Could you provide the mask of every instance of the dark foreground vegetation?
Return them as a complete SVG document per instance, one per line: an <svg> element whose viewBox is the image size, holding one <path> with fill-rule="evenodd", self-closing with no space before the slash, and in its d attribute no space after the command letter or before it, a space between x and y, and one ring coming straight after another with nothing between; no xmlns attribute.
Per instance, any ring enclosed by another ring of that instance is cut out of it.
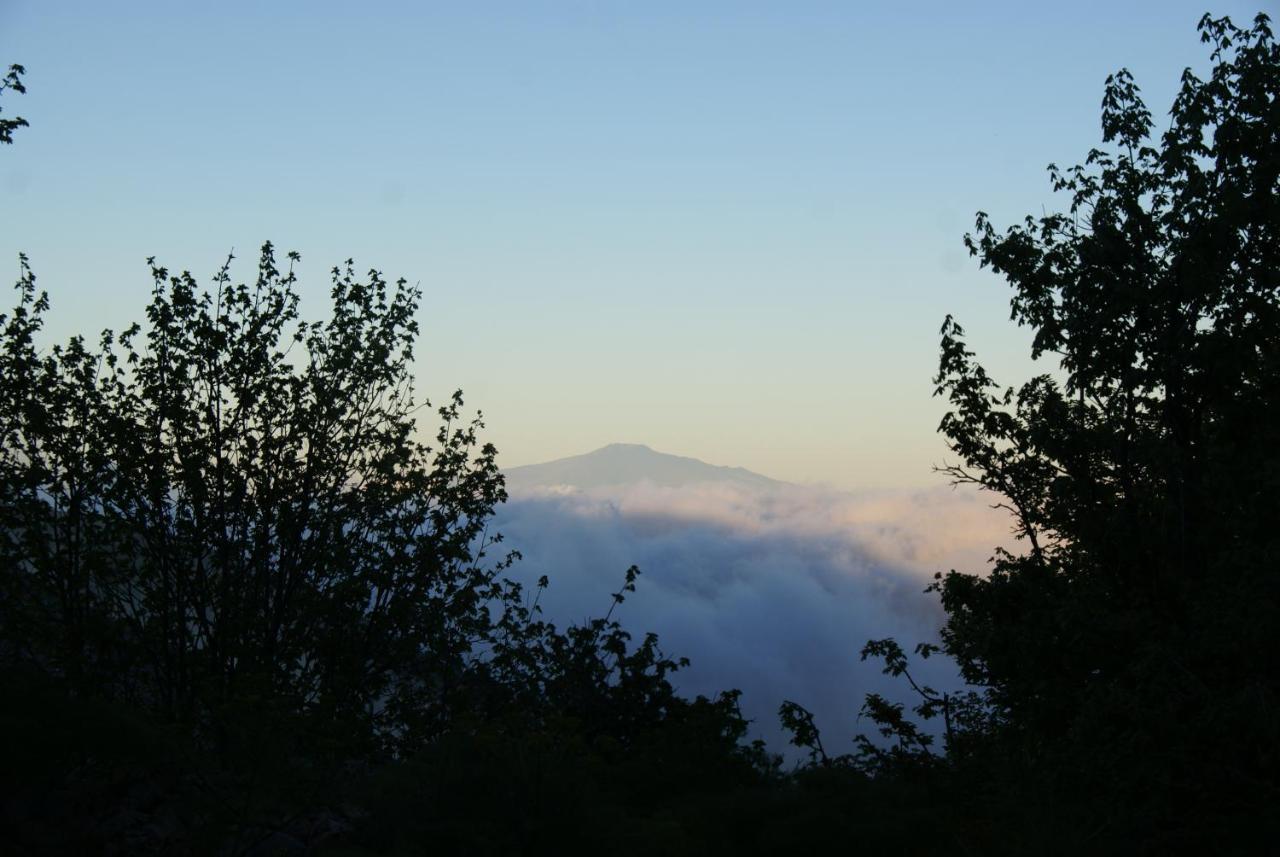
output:
<svg viewBox="0 0 1280 857"><path fill-rule="evenodd" d="M620 629L612 610L637 583L631 569L602 619L562 630L542 621L537 599L504 574L514 560L485 526L505 496L495 457L458 397L433 412L415 404L408 371L419 293L348 265L333 272L331 317L313 324L300 317L293 270L265 246L254 283L235 284L229 263L207 288L152 263L154 289L144 325L44 349L38 341L48 302L23 260L16 308L0 318L0 804L1 850L13 854L760 854L840 851L873 854L1266 853L1278 842L1280 486L1280 54L1263 17L1246 30L1206 17L1200 28L1215 63L1206 80L1187 75L1160 136L1125 71L1107 81L1102 118L1105 146L1079 167L1049 172L1068 209L998 231L980 214L970 251L1014 286L1013 315L1054 369L1014 389L999 388L975 360L954 320L945 321L937 389L953 406L941 426L958 460L946 473L992 491L1015 515L1022 547L980 574L947 573L932 586L948 615L939 646L917 646L916 657L944 654L957 661L971 689L953 695L914 685L905 651L893 640L871 641L863 653L902 678L906 704L872 695L863 710L870 737L819 736L802 704L787 702L779 713L810 761L791 771L746 736L735 694L685 700L671 686L680 662ZM425 445L415 430L420 413L438 416L439 432ZM3 119L3 143L26 123ZM22 92L20 66L4 86Z"/></svg>

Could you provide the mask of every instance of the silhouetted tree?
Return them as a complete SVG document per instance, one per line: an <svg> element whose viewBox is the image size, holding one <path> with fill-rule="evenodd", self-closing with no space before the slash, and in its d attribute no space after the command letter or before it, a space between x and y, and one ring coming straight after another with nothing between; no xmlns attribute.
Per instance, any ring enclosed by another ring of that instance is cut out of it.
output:
<svg viewBox="0 0 1280 857"><path fill-rule="evenodd" d="M21 79L26 70L22 65L12 64L5 75L0 81L0 95L8 89L18 93L25 93L26 89ZM17 116L12 119L6 119L0 118L0 143L13 144L12 133L20 127L27 127L28 123L24 118Z"/></svg>
<svg viewBox="0 0 1280 857"><path fill-rule="evenodd" d="M329 719L360 721L385 741L407 740L409 708L419 728L431 712L448 706L460 660L490 627L487 599L500 595L494 567L482 568L485 519L504 496L492 447L477 445L478 422L460 425L461 396L439 410L442 424L433 450L416 439L408 364L418 293L401 282L392 288L375 271L362 283L348 266L333 274L333 317L323 325L299 322L293 272L278 270L270 244L263 247L256 284L233 285L224 266L212 292L201 292L192 278L156 267L147 329L104 334L97 349L76 338L42 356L31 339L47 303L24 264L19 307L6 328L4 438L8 645L63 676L74 692L128 697L172 719L210 727L219 708L248 693Z"/></svg>
<svg viewBox="0 0 1280 857"><path fill-rule="evenodd" d="M518 555L486 556L502 539L488 530L492 510L506 497L493 446L479 442L480 419L464 420L460 393L436 411L440 424L432 445L421 442L409 368L420 292L372 271L358 278L350 264L332 271L331 317L315 324L299 318L293 253L283 270L267 244L252 285L232 282L229 258L208 290L151 262L153 287L146 325L44 348L39 341L49 302L23 257L14 310L0 317L0 674L13 692L0 720L28 735L21 789L81 796L55 802L57 820L36 823L37 837L54 830L71 839L33 841L37 850L106 848L99 831L142 817L121 781L182 796L186 848L196 821L209 830L211 847L248 848L305 809L332 805L370 775L399 777L403 800L506 781L533 794L549 787L541 770L511 766L532 751L577 787L591 786L618 809L642 798L640 780L660 782L668 795L756 779L774 764L759 745L748 745L735 693L691 700L679 696L670 678L685 662L664 655L652 634L635 644L612 614L561 631L540 618L540 606L504 573ZM501 837L520 842L554 815L557 836L586 832L578 802L552 809L536 801L508 816ZM444 815L407 812L387 834L412 840L425 817L467 838L499 830L479 812L444 803ZM44 809L23 804L9 818L29 827ZM638 781L623 788L598 772L624 768ZM488 759L479 769L459 772L452 754ZM631 568L613 606L634 590L639 570ZM71 711L102 725L86 732Z"/></svg>
<svg viewBox="0 0 1280 857"><path fill-rule="evenodd" d="M464 419L461 393L439 408L434 444L421 441L410 368L420 291L372 272L358 278L351 262L332 271L331 317L315 324L301 319L292 254L283 270L266 244L252 284L232 282L230 257L207 289L150 261L153 286L145 324L47 347L40 340L50 301L22 256L15 308L0 317L0 721L6 738L0 805L7 846L20 853L269 852L312 847L335 832L364 847L476 853L591 846L622 828L638 842L660 842L709 825L684 809L672 833L648 816L677 809L684 797L755 784L777 766L759 744L748 745L736 693L690 700L678 695L670 677L686 662L665 656L651 633L636 645L612 614L634 588L639 571L631 567L606 616L561 631L541 618L539 604L503 573L519 555L486 556L502 539L488 529L494 506L506 498L493 447L479 441L480 418ZM22 92L20 66L0 86ZM495 813L491 796L505 789L508 810ZM25 120L4 122L4 143Z"/></svg>
<svg viewBox="0 0 1280 857"><path fill-rule="evenodd" d="M1033 330L1032 357L1051 359L1052 369L1017 388L1001 388L976 360L957 321L946 317L936 391L952 404L940 426L959 462L940 468L954 480L993 492L1013 516L1022 551L998 550L990 572L939 575L934 586L947 613L940 649L956 660L971 690L941 694L912 680L904 651L892 640L870 641L863 651L913 688L918 718L943 720L944 750L896 704L872 693L862 710L885 740L857 739L858 754L829 757L806 710L789 701L780 712L794 739L822 766L842 766L887 781L945 784L958 840L1015 853L1185 848L1250 849L1276 832L1272 808L1280 799L1280 689L1272 653L1280 646L1280 515L1280 262L1280 52L1264 14L1245 30L1207 14L1198 26L1214 65L1206 80L1185 70L1166 130L1157 136L1132 76L1123 70L1107 79L1102 106L1103 149L1091 150L1082 166L1049 169L1052 186L1070 201L1066 212L1028 218L1000 233L983 212L965 241L971 253L1013 285L1012 320ZM922 643L916 653L927 658L940 648Z"/></svg>
<svg viewBox="0 0 1280 857"><path fill-rule="evenodd" d="M1150 840L1162 828L1184 829L1206 818L1237 817L1236 833L1256 828L1263 809L1277 800L1280 740L1273 652L1280 643L1279 552L1275 499L1280 493L1280 53L1265 15L1248 30L1206 15L1198 26L1215 64L1205 80L1185 70L1166 130L1157 136L1132 76L1124 70L1108 78L1101 110L1105 150L1092 150L1083 166L1049 169L1053 187L1069 199L1068 209L997 231L983 213L966 243L973 255L1013 285L1012 319L1033 329L1032 357L1051 357L1058 368L1017 388L1001 388L974 359L955 320L944 323L937 391L953 405L940 426L961 462L943 468L953 479L995 492L1014 516L1024 552L1000 552L989 575L950 573L937 583L948 618L942 640L969 682L984 689L999 753L1054 782L1056 799L1088 803L1095 830Z"/></svg>

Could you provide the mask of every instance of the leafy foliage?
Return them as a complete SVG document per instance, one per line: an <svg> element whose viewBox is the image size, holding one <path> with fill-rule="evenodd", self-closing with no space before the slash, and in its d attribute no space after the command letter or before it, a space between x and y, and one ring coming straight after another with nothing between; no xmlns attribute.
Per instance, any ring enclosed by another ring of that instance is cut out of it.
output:
<svg viewBox="0 0 1280 857"><path fill-rule="evenodd" d="M360 722L382 741L404 742L449 703L451 673L490 620L483 598L494 590L495 571L479 566L485 517L503 496L492 447L476 448L478 422L459 427L461 397L439 410L442 424L434 451L413 438L414 405L406 364L418 294L401 283L392 288L374 272L361 283L349 267L333 272L333 317L325 324L299 323L293 271L280 271L267 244L254 285L232 285L226 266L216 275L214 292L200 292L190 275L173 276L156 266L148 329L104 334L96 350L77 338L41 357L29 335L45 302L25 268L6 358L28 385L6 402L3 430L8 565L27 572L7 581L22 594L6 600L10 647L59 674L79 693L107 692L153 707L166 717L211 728L219 708L249 689L327 720Z"/></svg>
<svg viewBox="0 0 1280 857"><path fill-rule="evenodd" d="M328 321L301 319L293 253L282 268L266 243L252 284L232 282L230 256L208 289L149 260L153 286L145 324L44 349L40 340L50 301L22 256L15 309L0 316L0 675L6 689L0 711L9 763L0 779L0 816L17 853L280 853L334 845L377 853L404 848L489 853L585 846L621 824L640 850L716 835L672 801L753 787L777 767L759 743L749 745L736 691L690 701L678 695L670 677L688 662L666 656L651 633L635 646L613 615L640 575L632 566L605 616L561 631L540 618L544 576L532 601L505 573L519 553L487 557L503 540L487 528L494 507L506 497L493 446L480 441L481 417L466 419L460 392L439 409L434 444L421 442L409 365L421 292L373 271L359 278L351 261L333 270ZM495 816L487 800L504 782L513 810ZM16 65L0 88L25 91ZM25 120L4 120L4 143Z"/></svg>
<svg viewBox="0 0 1280 857"><path fill-rule="evenodd" d="M487 556L502 540L487 529L493 507L506 497L493 446L480 442L481 418L465 419L461 393L439 408L433 445L420 441L409 366L420 292L372 271L360 278L349 263L332 271L330 318L320 323L300 318L293 253L282 268L267 243L251 284L232 282L230 257L207 289L150 261L153 286L146 325L42 349L39 340L49 301L23 258L15 309L0 317L0 661L6 676L70 710L102 705L173 736L199 786L129 751L71 766L59 788L100 788L126 774L192 799L183 830L205 824L215 841L251 844L301 808L332 805L348 789L353 764L371 776L385 765L478 742L568 739L619 764L637 754L671 761L673 741L685 756L748 778L772 764L761 748L743 744L746 728L732 693L715 700L681 698L670 678L686 662L666 657L651 634L635 645L612 614L636 585L639 569L630 568L605 617L561 631L540 618L540 609L505 572L519 555ZM82 821L76 848L106 847ZM14 713L24 731L44 729L21 710Z"/></svg>
<svg viewBox="0 0 1280 857"><path fill-rule="evenodd" d="M946 317L936 391L952 404L940 427L960 462L942 469L956 481L991 490L1014 516L1023 552L998 551L990 573L940 575L935 585L947 614L942 647L976 689L957 720L947 698L911 682L902 652L893 641L871 642L863 653L884 657L887 673L904 675L922 700L915 713L946 718L949 777L974 773L1045 793L1058 817L1075 815L1079 848L1098 840L1152 848L1212 830L1217 844L1252 842L1278 793L1280 734L1270 713L1278 702L1275 672L1258 653L1275 650L1280 619L1274 498L1280 491L1280 258L1280 52L1264 15L1246 30L1206 15L1199 25L1215 66L1206 80L1184 71L1167 130L1157 136L1133 78L1124 69L1107 79L1102 108L1103 141L1079 167L1049 169L1052 186L1070 202L1066 211L1027 219L1001 232L980 212L969 252L1013 285L1012 319L1033 331L1032 356L1050 358L1057 368L1016 388L1001 388L976 360L958 323ZM862 739L865 755L884 771L885 752L932 753L898 706L872 696L864 710L896 746L884 752ZM1039 802L1021 800L1020 810L1033 817Z"/></svg>
<svg viewBox="0 0 1280 857"><path fill-rule="evenodd" d="M778 714L808 761L787 774L759 742L749 743L736 691L686 700L672 680L687 661L665 655L652 633L636 642L613 616L639 580L632 566L604 616L560 631L541 617L544 577L531 594L504 574L517 559L487 525L506 492L479 415L467 419L460 393L439 408L433 441L421 440L409 366L420 292L348 264L333 270L328 321L302 320L293 266L264 245L253 284L233 283L230 258L207 289L154 263L146 324L46 348L39 343L50 302L22 257L15 309L0 316L0 678L0 730L11 739L0 781L0 818L17 853L599 853L778 853L860 845L871 853L1257 852L1274 840L1280 754L1274 651L1280 648L1275 501L1280 485L1280 54L1264 15L1248 30L1206 15L1199 27L1214 64L1207 80L1187 72L1161 135L1128 71L1108 77L1102 105L1103 145L1070 170L1048 169L1068 209L999 230L980 212L968 249L1013 286L1012 320L1032 330L1032 354L1054 365L1018 388L999 386L977 360L956 320L945 319L936 391L952 405L940 426L959 462L942 468L952 479L991 491L1014 517L1022 551L998 551L988 574L940 574L933 585L948 615L939 645L917 644L915 658L953 657L970 688L944 692L916 681L909 656L895 640L870 640L861 651L914 693L911 706L870 693L861 711L879 735L855 737L853 753L830 754L810 711L788 700ZM15 65L0 88L25 91ZM2 122L3 142L25 121Z"/></svg>
<svg viewBox="0 0 1280 857"><path fill-rule="evenodd" d="M0 78L0 93L10 90L20 94L25 93L26 89L21 78L26 70L22 65L12 63L3 78ZM23 118L18 116L11 119L0 118L0 143L12 144L13 140L12 133L19 128L28 126L28 122Z"/></svg>

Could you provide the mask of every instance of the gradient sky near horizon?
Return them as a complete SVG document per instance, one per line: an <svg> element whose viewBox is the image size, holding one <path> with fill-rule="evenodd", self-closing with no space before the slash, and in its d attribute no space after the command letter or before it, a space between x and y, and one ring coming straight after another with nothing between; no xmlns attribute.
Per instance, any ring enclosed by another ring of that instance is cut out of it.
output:
<svg viewBox="0 0 1280 857"><path fill-rule="evenodd" d="M150 289L145 258L207 278L234 247L239 278L249 279L262 241L300 251L304 315L324 315L330 267L344 259L422 284L419 390L437 400L459 386L482 411L507 467L576 454L619 440L789 479L852 489L933 485L947 450L934 431L945 405L931 396L941 318L953 312L998 380L1025 379L1027 335L1008 322L1008 287L968 258L960 240L980 208L1001 224L1055 206L1043 168L1079 162L1100 139L1098 112L1105 75L1128 66L1161 125L1183 67L1209 64L1194 28L1205 2L860 4L803 2L321 3L88 3L0 0L0 63L26 65L28 95L4 94L0 107L31 122L0 155L0 279L16 279L18 251L25 251L53 301L50 335L118 328L140 317ZM1245 22L1276 4L1218 2L1209 10Z"/></svg>

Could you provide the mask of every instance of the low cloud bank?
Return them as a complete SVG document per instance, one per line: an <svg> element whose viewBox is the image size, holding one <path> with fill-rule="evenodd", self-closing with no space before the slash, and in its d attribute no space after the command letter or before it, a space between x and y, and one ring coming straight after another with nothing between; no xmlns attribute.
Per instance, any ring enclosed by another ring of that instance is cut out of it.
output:
<svg viewBox="0 0 1280 857"><path fill-rule="evenodd" d="M857 495L801 486L754 488L725 484L666 487L643 483L584 491L565 486L522 489L498 513L496 525L525 559L512 570L517 578L532 582L545 573L552 582L542 601L546 617L562 625L604 614L629 564L642 570L637 590L615 614L633 635L656 631L667 654L688 657L693 664L676 677L682 693L710 695L727 688L741 688L743 711L775 752L787 749L775 712L784 698L796 701L813 711L829 751L844 752L852 735L871 728L855 721L865 692L876 691L905 702L907 689L857 657L867 639L894 636L908 649L919 641L935 641L944 617L935 596L921 592L938 570L982 570L995 544L1010 544L1008 521L975 494L944 490ZM953 665L936 657L919 666L918 676L940 688L959 685Z"/></svg>

